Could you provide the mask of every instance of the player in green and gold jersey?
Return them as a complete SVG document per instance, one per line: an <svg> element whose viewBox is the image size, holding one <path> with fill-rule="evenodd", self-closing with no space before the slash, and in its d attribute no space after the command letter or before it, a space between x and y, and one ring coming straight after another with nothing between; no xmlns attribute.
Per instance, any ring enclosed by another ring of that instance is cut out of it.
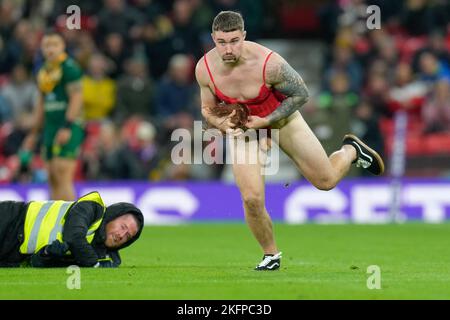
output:
<svg viewBox="0 0 450 320"><path fill-rule="evenodd" d="M42 131L43 137L43 155L47 163L51 198L55 200L64 200L68 201L76 199L73 183L76 166L76 161L84 136L84 131L82 119L82 103L83 99L81 83L82 71L76 62L65 54L65 42L61 35L55 32L51 32L44 35L41 44L41 48L45 61L38 73L37 80L40 91L40 98L35 110L35 126L24 142L23 150L30 151L34 148L38 136Z"/></svg>

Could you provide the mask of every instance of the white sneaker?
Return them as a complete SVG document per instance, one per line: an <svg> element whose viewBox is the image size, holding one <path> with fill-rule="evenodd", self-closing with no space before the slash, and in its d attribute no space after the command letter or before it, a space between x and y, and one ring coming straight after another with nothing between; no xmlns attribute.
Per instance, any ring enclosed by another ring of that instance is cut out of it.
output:
<svg viewBox="0 0 450 320"><path fill-rule="evenodd" d="M281 265L280 261L282 256L282 252L280 252L274 255L272 254L266 254L263 256L263 260L261 262L255 269L255 270L260 271L271 271L279 269Z"/></svg>

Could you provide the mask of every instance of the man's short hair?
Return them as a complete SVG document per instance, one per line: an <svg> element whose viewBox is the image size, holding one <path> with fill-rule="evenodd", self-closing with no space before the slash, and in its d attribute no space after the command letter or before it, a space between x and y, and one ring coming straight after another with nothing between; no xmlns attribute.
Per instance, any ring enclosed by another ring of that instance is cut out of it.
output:
<svg viewBox="0 0 450 320"><path fill-rule="evenodd" d="M227 32L240 31L244 31L245 23L244 25L244 20L242 16L239 12L229 11L222 11L215 17L213 22L212 29L213 33L217 31Z"/></svg>
<svg viewBox="0 0 450 320"><path fill-rule="evenodd" d="M51 37L55 36L60 38L64 43L65 41L63 35L54 29L52 28L46 29L43 35L42 38L45 37Z"/></svg>

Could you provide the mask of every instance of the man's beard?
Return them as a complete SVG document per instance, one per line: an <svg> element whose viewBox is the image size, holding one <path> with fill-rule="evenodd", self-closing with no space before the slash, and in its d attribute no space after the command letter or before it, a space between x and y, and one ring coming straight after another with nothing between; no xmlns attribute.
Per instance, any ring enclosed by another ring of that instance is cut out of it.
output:
<svg viewBox="0 0 450 320"><path fill-rule="evenodd" d="M238 61L236 60L238 60L236 56L232 55L227 55L223 56L222 60L224 61L222 62L229 63L233 63Z"/></svg>

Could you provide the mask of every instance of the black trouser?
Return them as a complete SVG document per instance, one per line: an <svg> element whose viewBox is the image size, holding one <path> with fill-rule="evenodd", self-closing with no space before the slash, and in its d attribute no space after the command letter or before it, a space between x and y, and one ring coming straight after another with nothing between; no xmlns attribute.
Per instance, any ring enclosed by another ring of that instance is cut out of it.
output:
<svg viewBox="0 0 450 320"><path fill-rule="evenodd" d="M20 246L23 241L23 234L26 211L26 203L13 201L1 201L0 204L0 267L11 267L18 266L24 260L25 256L20 254L19 249Z"/></svg>

